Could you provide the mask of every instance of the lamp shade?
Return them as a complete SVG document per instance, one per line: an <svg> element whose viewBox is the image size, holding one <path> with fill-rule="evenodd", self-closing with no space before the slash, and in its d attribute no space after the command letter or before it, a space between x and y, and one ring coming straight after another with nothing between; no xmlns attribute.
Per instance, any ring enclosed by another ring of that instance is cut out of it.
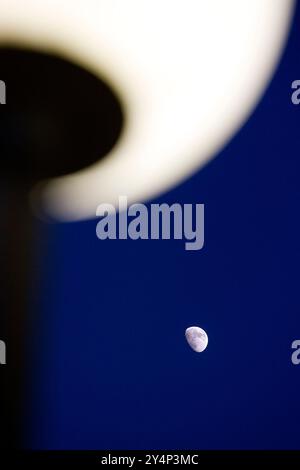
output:
<svg viewBox="0 0 300 470"><path fill-rule="evenodd" d="M269 81L280 56L286 38L294 4L293 0L123 0L26 0L0 0L0 43L12 44L58 54L84 67L107 82L119 97L125 112L125 125L118 141L105 158L77 172L46 181L39 188L43 209L53 217L64 220L79 220L95 216L97 206L102 202L117 204L119 195L126 195L130 203L154 197L185 179L215 156L241 126L253 110ZM99 141L102 130L99 125Z"/></svg>

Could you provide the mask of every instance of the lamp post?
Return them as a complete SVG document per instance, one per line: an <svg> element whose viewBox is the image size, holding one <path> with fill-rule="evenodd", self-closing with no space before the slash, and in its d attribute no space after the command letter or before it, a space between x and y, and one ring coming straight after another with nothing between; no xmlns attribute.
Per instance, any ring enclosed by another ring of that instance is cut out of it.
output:
<svg viewBox="0 0 300 470"><path fill-rule="evenodd" d="M0 49L0 59L1 69L7 89L7 103L0 108L0 184L1 199L0 278L1 332L7 344L7 364L1 372L3 380L1 388L1 435L0 447L8 448L21 447L23 401L26 381L24 360L27 356L23 341L34 320L34 312L29 300L34 294L36 276L40 269L32 269L32 261L35 255L35 225L29 202L30 190L41 180L79 170L97 161L108 153L118 139L123 126L123 112L119 101L108 85L99 78L74 64L54 55L37 53L33 51L6 47Z"/></svg>

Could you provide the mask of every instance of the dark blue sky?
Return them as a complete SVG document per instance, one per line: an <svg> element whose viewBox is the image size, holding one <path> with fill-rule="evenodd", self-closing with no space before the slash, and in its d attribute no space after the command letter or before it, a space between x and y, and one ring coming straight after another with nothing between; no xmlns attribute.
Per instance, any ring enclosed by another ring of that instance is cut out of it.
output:
<svg viewBox="0 0 300 470"><path fill-rule="evenodd" d="M32 433L28 444L35 448L102 449L190 449L300 448L299 432L300 414L300 368L291 364L291 342L300 338L300 183L300 107L291 104L291 81L300 78L299 48L300 44L300 10L299 5L288 44L278 70L256 110L242 129L214 160L185 183L159 198L156 202L205 203L205 248L198 252L186 252L181 241L99 241L95 236L96 221L72 224L53 225L48 228L47 249L40 304L41 316L35 327L35 353L30 365L36 378L32 392ZM195 354L185 342L184 330L194 324L203 327L209 334L209 348L202 354Z"/></svg>

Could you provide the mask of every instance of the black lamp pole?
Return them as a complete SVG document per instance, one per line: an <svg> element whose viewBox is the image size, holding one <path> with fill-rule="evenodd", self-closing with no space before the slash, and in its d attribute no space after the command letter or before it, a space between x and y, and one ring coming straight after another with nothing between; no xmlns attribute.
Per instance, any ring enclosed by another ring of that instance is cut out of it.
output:
<svg viewBox="0 0 300 470"><path fill-rule="evenodd" d="M23 400L24 396L23 389L26 379L23 375L25 371L25 352L24 343L29 315L29 300L28 296L30 289L29 283L30 275L30 244L32 237L32 217L28 205L28 191L26 187L11 182L8 186L6 181L1 189L3 197L1 210L1 256L0 283L1 287L0 294L1 316L0 327L1 335L6 345L6 365L2 366L0 371L1 377L1 441L0 448L9 449L21 447Z"/></svg>
<svg viewBox="0 0 300 470"><path fill-rule="evenodd" d="M80 170L104 157L118 140L123 124L123 112L119 101L107 84L86 70L60 57L11 47L0 47L0 79L6 83L6 105L0 105L0 273L0 339L5 341L7 346L7 364L0 367L1 386L0 391L1 414L0 419L0 449L22 448L23 424L22 420L26 379L27 350L24 345L24 339L30 327L32 311L29 304L30 290L39 272L33 273L31 253L34 249L34 224L28 201L31 188L39 181Z"/></svg>

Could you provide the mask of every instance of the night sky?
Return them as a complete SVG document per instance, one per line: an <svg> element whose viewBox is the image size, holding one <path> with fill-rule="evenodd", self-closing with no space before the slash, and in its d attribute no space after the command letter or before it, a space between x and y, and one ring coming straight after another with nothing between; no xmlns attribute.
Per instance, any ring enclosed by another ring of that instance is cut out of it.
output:
<svg viewBox="0 0 300 470"><path fill-rule="evenodd" d="M300 412L300 367L291 363L291 343L300 337L300 183L300 107L291 103L291 82L300 78L300 7L299 3L287 46L276 73L265 94L250 118L224 149L207 166L181 185L151 202L205 203L205 247L199 251L185 251L183 242L176 240L116 240L100 241L96 236L96 219L89 222L41 226L44 235L44 270L40 288L42 293L38 299L41 316L35 321L33 352L29 367L32 372L31 397L28 412L32 426L28 439L28 447L47 449L283 449L300 448L299 434ZM201 354L194 353L184 339L185 328L197 324L208 332L209 347Z"/></svg>

